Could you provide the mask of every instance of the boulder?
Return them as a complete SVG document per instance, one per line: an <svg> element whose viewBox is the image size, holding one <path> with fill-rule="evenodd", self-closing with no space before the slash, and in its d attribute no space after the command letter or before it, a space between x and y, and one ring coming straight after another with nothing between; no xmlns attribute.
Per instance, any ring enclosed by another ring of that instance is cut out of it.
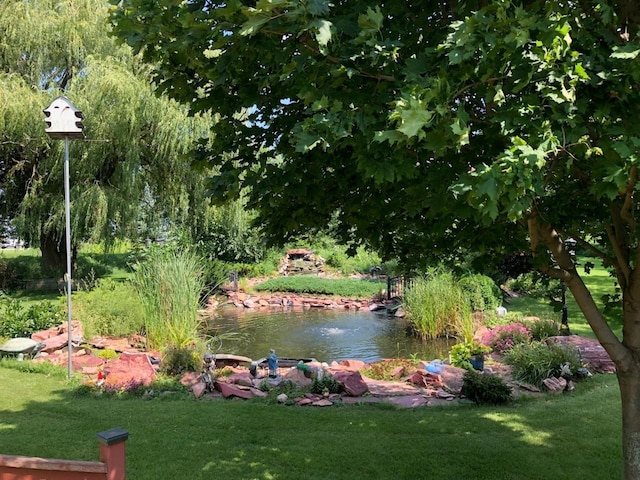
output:
<svg viewBox="0 0 640 480"><path fill-rule="evenodd" d="M366 363L362 361L358 360L349 359L345 359L338 362L332 362L330 366L331 369L341 371L341 370L348 371L356 372L361 370L366 367Z"/></svg>
<svg viewBox="0 0 640 480"><path fill-rule="evenodd" d="M120 388L127 387L133 385L140 385L149 386L156 377L156 372L147 355L143 353L131 353L125 352L117 359L108 363L103 370L107 375L105 381L105 387Z"/></svg>
<svg viewBox="0 0 640 480"><path fill-rule="evenodd" d="M463 383L463 377L466 370L461 368L455 367L450 365L446 365L444 370L441 375L442 382L445 389L453 393L458 394L461 392Z"/></svg>
<svg viewBox="0 0 640 480"><path fill-rule="evenodd" d="M304 371L300 370L297 368L291 368L284 374L283 378L292 382L299 386L304 388L310 386L313 382L313 380L305 375Z"/></svg>
<svg viewBox="0 0 640 480"><path fill-rule="evenodd" d="M192 385L191 390L196 398L200 398L205 393L206 389L206 384L203 382L199 382Z"/></svg>
<svg viewBox="0 0 640 480"><path fill-rule="evenodd" d="M368 387L359 372L342 371L334 373L334 379L339 382L346 393L351 396L360 396L368 391Z"/></svg>
<svg viewBox="0 0 640 480"><path fill-rule="evenodd" d="M543 380L543 384L550 393L555 394L562 393L567 386L567 381L563 378L551 377Z"/></svg>

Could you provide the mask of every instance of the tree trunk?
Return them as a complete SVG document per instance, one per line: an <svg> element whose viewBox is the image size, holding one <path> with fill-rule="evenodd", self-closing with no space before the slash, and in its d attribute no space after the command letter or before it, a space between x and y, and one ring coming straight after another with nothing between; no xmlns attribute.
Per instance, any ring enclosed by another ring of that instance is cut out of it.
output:
<svg viewBox="0 0 640 480"><path fill-rule="evenodd" d="M619 386L621 394L622 412L622 442L624 465L624 478L628 480L636 480L640 479L640 369L637 364L630 372L623 373L619 372L617 374Z"/></svg>
<svg viewBox="0 0 640 480"><path fill-rule="evenodd" d="M64 235L59 239L55 236L51 234L43 234L40 241L41 259L41 263L43 272L54 275L58 278L63 278L67 271L66 260L66 245ZM72 247L72 277L77 268L77 248Z"/></svg>

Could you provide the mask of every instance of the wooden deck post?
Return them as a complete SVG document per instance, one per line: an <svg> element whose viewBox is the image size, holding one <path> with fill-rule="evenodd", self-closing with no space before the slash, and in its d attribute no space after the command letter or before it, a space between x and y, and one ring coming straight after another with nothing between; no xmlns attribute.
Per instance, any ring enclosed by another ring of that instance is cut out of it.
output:
<svg viewBox="0 0 640 480"><path fill-rule="evenodd" d="M106 464L107 468L106 480L125 480L126 475L125 464L125 443L130 433L120 428L114 428L106 431L100 432L96 435L100 442L100 460Z"/></svg>

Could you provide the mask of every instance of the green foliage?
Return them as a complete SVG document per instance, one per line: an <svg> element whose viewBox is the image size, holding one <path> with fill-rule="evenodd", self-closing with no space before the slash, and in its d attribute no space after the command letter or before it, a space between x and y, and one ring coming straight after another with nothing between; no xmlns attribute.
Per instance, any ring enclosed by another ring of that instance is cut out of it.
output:
<svg viewBox="0 0 640 480"><path fill-rule="evenodd" d="M199 300L204 287L202 265L201 259L189 251L152 249L141 263L136 264L134 284L144 309L144 322L148 348L161 349L171 346L185 348L198 338L200 323L198 314Z"/></svg>
<svg viewBox="0 0 640 480"><path fill-rule="evenodd" d="M5 295L0 292L0 337L7 337L11 338L20 337L29 337L32 333L52 327L60 325L64 320L65 314L61 308L48 301L32 304L27 307L20 300L11 298Z"/></svg>
<svg viewBox="0 0 640 480"><path fill-rule="evenodd" d="M195 239L196 249L201 256L210 260L217 260L228 263L239 263L252 264L261 262L265 258L266 248L258 229L253 227L252 223L255 218L255 213L246 208L243 201L239 199L217 207L210 207L207 213L207 223L204 229Z"/></svg>
<svg viewBox="0 0 640 480"><path fill-rule="evenodd" d="M416 369L419 363L419 361L411 359L404 359L398 358L394 359L382 360L377 362L369 363L363 371L364 374L369 378L380 380L398 380L391 375L393 371L400 367L404 369L407 372Z"/></svg>
<svg viewBox="0 0 640 480"><path fill-rule="evenodd" d="M291 292L309 294L329 295L360 298L369 298L379 294L380 291L386 287L386 283L381 281L376 281L353 279L330 279L306 275L296 275L298 276L277 277L269 279L264 282L255 285L254 290L259 291L284 292Z"/></svg>
<svg viewBox="0 0 640 480"><path fill-rule="evenodd" d="M106 360L110 360L115 359L119 357L119 355L116 351L109 349L102 349L97 352L96 355L98 357Z"/></svg>
<svg viewBox="0 0 640 480"><path fill-rule="evenodd" d="M560 376L561 367L566 363L574 374L581 366L579 356L579 352L574 347L542 342L533 342L529 344L520 344L516 345L507 352L504 357L505 362L513 367L513 375L516 380L536 386L541 388L543 380L552 376Z"/></svg>
<svg viewBox="0 0 640 480"><path fill-rule="evenodd" d="M512 389L506 384L502 378L494 374L489 374L479 373L469 369L463 376L463 381L462 394L467 398L479 404L499 405L507 403L512 400Z"/></svg>
<svg viewBox="0 0 640 480"><path fill-rule="evenodd" d="M133 286L130 281L120 282L106 278L97 281L94 288L90 290L81 289L73 295L73 314L83 325L85 335L89 338L96 336L119 336L126 337L136 333L142 333L144 326L144 314L143 305Z"/></svg>
<svg viewBox="0 0 640 480"><path fill-rule="evenodd" d="M543 298L547 299L552 298L559 298L561 294L561 287L560 282L549 278L536 271L533 271L528 273L522 274L516 278L508 282L508 288L513 291L536 298Z"/></svg>
<svg viewBox="0 0 640 480"><path fill-rule="evenodd" d="M523 324L529 329L532 340L541 341L546 339L549 337L558 335L560 331L560 326L558 322L554 320L549 320L537 318L531 319L523 320Z"/></svg>
<svg viewBox="0 0 640 480"><path fill-rule="evenodd" d="M465 341L460 343L456 344L451 347L450 354L451 365L468 370L474 370L470 362L471 357L477 355L483 355L490 352L491 348L475 341Z"/></svg>
<svg viewBox="0 0 640 480"><path fill-rule="evenodd" d="M493 311L502 304L502 294L499 288L491 278L485 275L479 274L467 274L460 278L459 285L465 293L469 300L473 311Z"/></svg>
<svg viewBox="0 0 640 480"><path fill-rule="evenodd" d="M164 350L161 362L162 371L167 375L172 376L182 375L187 372L197 372L201 370L203 362L201 353L194 345L183 347L170 346Z"/></svg>
<svg viewBox="0 0 640 480"><path fill-rule="evenodd" d="M411 287L403 296L403 306L416 333L424 339L433 339L446 336L460 336L466 339L471 338L473 331L470 302L450 272L435 272L425 278L416 278Z"/></svg>
<svg viewBox="0 0 640 480"><path fill-rule="evenodd" d="M342 387L340 383L329 373L324 372L320 375L316 373L313 378L313 381L310 387L311 393L319 394L328 393L339 393L342 391Z"/></svg>

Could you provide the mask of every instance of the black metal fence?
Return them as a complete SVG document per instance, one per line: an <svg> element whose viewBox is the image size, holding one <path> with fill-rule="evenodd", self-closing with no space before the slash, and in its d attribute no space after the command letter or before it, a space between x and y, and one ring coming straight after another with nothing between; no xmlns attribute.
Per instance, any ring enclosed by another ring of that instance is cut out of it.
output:
<svg viewBox="0 0 640 480"><path fill-rule="evenodd" d="M412 287L413 279L407 276L397 276L395 277L387 277L387 299L397 298L402 296L404 291Z"/></svg>

